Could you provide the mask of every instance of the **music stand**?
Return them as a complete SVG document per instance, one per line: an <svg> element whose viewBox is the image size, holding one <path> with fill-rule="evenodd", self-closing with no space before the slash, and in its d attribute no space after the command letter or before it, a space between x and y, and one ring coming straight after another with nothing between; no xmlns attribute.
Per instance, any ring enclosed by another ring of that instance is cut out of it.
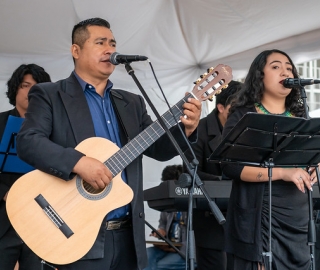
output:
<svg viewBox="0 0 320 270"><path fill-rule="evenodd" d="M21 126L24 119L19 117L11 116L11 114L8 118L6 126L1 140L0 149L0 173L16 173L21 174L29 172L35 169L34 168L20 159L18 158L16 150L16 136Z"/></svg>
<svg viewBox="0 0 320 270"><path fill-rule="evenodd" d="M317 167L320 160L320 153L319 149L320 141L320 118L307 119L290 117L275 115L267 115L249 112L243 116L217 147L209 158L210 161L222 163L235 163L246 166L263 167L268 168L269 186L269 252L263 252L263 256L269 257L269 263L270 270L272 265L271 234L271 205L272 183L272 168L277 167ZM311 259L314 258L315 228L313 221L312 213L309 213L310 218L309 225L309 236L308 243L311 247ZM309 206L310 210L313 205ZM313 201L309 199L309 203Z"/></svg>

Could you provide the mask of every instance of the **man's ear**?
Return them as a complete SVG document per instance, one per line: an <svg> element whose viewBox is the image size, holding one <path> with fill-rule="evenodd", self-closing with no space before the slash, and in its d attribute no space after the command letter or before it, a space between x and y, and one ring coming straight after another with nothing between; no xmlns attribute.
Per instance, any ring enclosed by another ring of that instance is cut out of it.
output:
<svg viewBox="0 0 320 270"><path fill-rule="evenodd" d="M217 106L216 106L219 112L219 113L223 113L225 109L225 108L222 104L218 103Z"/></svg>
<svg viewBox="0 0 320 270"><path fill-rule="evenodd" d="M79 57L80 52L80 48L79 45L75 44L72 44L70 51L71 49L71 53L74 59L78 59Z"/></svg>

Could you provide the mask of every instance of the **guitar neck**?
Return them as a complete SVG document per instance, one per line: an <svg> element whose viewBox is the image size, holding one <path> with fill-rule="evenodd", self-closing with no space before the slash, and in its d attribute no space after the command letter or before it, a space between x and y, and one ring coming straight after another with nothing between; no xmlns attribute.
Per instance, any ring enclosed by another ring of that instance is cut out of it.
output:
<svg viewBox="0 0 320 270"><path fill-rule="evenodd" d="M109 169L114 177L146 150L150 146L166 132L161 125L158 120L149 126L142 132L133 139L118 151L106 161L104 163ZM182 99L169 110L161 116L161 118L167 127L168 129L174 126L179 119L183 114L183 109L182 105L187 102L188 97L193 97L190 93Z"/></svg>

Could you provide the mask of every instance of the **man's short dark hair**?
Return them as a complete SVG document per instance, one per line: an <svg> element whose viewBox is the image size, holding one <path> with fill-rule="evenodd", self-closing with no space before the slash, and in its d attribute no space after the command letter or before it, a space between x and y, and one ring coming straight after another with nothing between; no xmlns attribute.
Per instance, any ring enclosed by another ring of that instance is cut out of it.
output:
<svg viewBox="0 0 320 270"><path fill-rule="evenodd" d="M9 79L7 83L7 87L8 91L7 90L6 94L9 99L9 103L14 106L16 105L16 97L18 90L21 85L23 81L24 76L30 74L37 83L47 82L51 82L51 80L49 74L41 67L35 64L22 64L14 71L10 79Z"/></svg>
<svg viewBox="0 0 320 270"><path fill-rule="evenodd" d="M231 80L233 81L230 81L227 88L222 90L221 93L216 96L216 107L217 105L217 104L221 104L225 107L230 104L231 100L231 98L230 97L238 91L240 90L243 84L241 82L235 81Z"/></svg>
<svg viewBox="0 0 320 270"><path fill-rule="evenodd" d="M90 18L92 19L87 19L80 22L73 27L72 34L72 44L76 44L80 46L80 48L82 48L85 42L89 37L88 25L89 26L101 26L110 29L110 25L109 22L103 19L99 18Z"/></svg>
<svg viewBox="0 0 320 270"><path fill-rule="evenodd" d="M178 180L179 177L182 172L182 165L169 165L165 167L162 172L162 176L161 180L163 181L170 180Z"/></svg>

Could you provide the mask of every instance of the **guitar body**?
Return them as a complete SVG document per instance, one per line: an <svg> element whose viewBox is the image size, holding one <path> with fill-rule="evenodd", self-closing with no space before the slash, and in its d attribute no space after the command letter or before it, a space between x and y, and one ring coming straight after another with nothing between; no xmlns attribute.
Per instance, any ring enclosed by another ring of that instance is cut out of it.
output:
<svg viewBox="0 0 320 270"><path fill-rule="evenodd" d="M121 173L114 177L110 185L103 190L93 193L84 188L83 181L80 177L76 176L71 181L66 181L38 170L35 170L19 178L12 187L9 192L6 203L7 211L10 221L18 234L32 251L46 261L57 264L65 264L73 262L84 256L90 249L93 245L97 237L102 222L107 213L130 202L133 197L133 193L131 189L121 178ZM97 137L86 139L75 148L79 151L90 157L95 158L103 162L120 149L117 146L106 139ZM35 199L40 193L64 222L64 224L71 230L65 235L47 215L40 205Z"/></svg>

